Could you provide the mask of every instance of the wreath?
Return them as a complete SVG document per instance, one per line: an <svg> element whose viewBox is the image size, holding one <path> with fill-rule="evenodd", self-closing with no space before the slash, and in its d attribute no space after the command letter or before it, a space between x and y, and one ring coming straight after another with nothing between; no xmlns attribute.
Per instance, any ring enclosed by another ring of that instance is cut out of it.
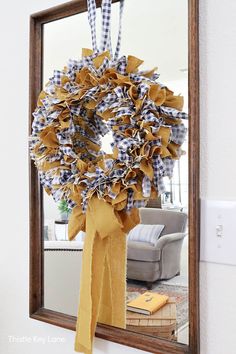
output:
<svg viewBox="0 0 236 354"><path fill-rule="evenodd" d="M31 146L31 155L35 162L38 169L41 182L47 192L52 195L55 201L66 200L71 208L78 206L85 212L90 198L94 195L113 205L115 210L128 212L134 207L140 207L145 205L148 199L154 199L164 191L163 176L171 177L173 173L174 161L181 156L181 145L185 139L186 128L181 119L186 118L186 114L181 111L183 104L183 97L174 95L168 88L157 81L159 76L154 70L148 71L137 71L142 61L132 56L123 57L114 62L111 58L109 52L99 53L84 49L82 61L70 60L67 67L60 71L54 71L54 75L49 81L44 90L40 93L32 127ZM101 140L108 132L112 132L112 154L106 154L101 148Z"/></svg>
<svg viewBox="0 0 236 354"><path fill-rule="evenodd" d="M36 109L33 115L32 134L30 140L30 152L39 172L40 180L44 188L56 201L65 200L73 211L69 223L69 238L73 239L81 229L93 235L90 241L87 235L83 263L89 262L90 266L83 265L82 285L86 282L85 278L90 274L92 279L97 276L92 264L95 250L100 247L97 243L111 235L125 234L138 223L137 208L145 206L148 200L157 198L164 190L163 176L171 177L173 173L174 163L182 154L181 146L184 141L187 130L182 120L187 118L186 113L182 112L183 97L174 95L172 91L158 81L159 77L155 70L145 71L139 69L143 61L133 56L121 56L118 60L118 49L112 57L111 48L105 34L105 42L101 51L94 46L94 50L82 49L82 60L69 60L68 65L61 71L55 70L53 76L39 96ZM84 315L80 308L81 321L77 335L77 350L88 352L91 348L91 327L87 328L88 339L86 344L79 334L83 332ZM89 19L92 30L93 43L95 43L94 33L96 4L91 0L88 4ZM108 154L102 150L102 137L112 133L112 153ZM111 254L103 250L110 247L103 244L101 259L105 259L111 266L113 256L118 261L119 255ZM103 20L110 9L111 1L103 0L102 8ZM93 285L83 288L85 301L87 301ZM100 322L115 324L108 320L101 313ZM109 241L114 243L119 250L119 237ZM114 323L120 327L124 327L123 320ZM103 33L106 34L106 26L103 26ZM96 301L92 298L92 308ZM123 7L123 1L121 1L121 12ZM82 295L79 303L83 302ZM121 276L126 276L124 271Z"/></svg>

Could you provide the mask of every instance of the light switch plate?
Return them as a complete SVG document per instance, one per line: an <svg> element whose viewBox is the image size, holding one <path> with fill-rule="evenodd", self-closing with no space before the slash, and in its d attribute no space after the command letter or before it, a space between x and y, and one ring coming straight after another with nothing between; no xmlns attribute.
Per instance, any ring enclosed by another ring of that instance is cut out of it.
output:
<svg viewBox="0 0 236 354"><path fill-rule="evenodd" d="M201 237L200 260L203 261L224 264L236 265L236 201L222 201L201 199Z"/></svg>

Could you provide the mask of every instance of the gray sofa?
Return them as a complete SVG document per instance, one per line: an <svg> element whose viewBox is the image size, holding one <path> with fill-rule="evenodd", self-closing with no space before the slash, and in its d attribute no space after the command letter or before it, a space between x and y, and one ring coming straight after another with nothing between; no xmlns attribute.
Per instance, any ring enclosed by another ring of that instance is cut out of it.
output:
<svg viewBox="0 0 236 354"><path fill-rule="evenodd" d="M183 240L186 235L185 233L187 220L187 216L185 213L154 208L140 208L140 216L142 224L164 224L165 226L157 243L156 246L143 242L128 241L127 270L127 278L135 280L146 281L148 289L151 289L153 282L159 279L169 279L179 274L180 272L180 259Z"/></svg>

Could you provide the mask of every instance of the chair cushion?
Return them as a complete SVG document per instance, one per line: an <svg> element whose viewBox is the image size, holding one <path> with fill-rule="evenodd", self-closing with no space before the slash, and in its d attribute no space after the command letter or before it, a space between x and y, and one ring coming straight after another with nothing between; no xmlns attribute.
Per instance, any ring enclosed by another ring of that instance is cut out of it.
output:
<svg viewBox="0 0 236 354"><path fill-rule="evenodd" d="M140 261L153 262L160 261L161 251L160 249L156 249L155 247L148 243L142 242L128 241L128 251L127 258L131 260L136 260Z"/></svg>
<svg viewBox="0 0 236 354"><path fill-rule="evenodd" d="M151 224L153 225L144 224L140 224L136 226L129 232L128 236L128 240L130 241L143 242L148 243L154 246L155 246L165 226L163 225L157 225Z"/></svg>
<svg viewBox="0 0 236 354"><path fill-rule="evenodd" d="M127 263L127 278L130 279L153 282L160 278L161 273L160 272L160 262L143 262L132 260L128 260Z"/></svg>

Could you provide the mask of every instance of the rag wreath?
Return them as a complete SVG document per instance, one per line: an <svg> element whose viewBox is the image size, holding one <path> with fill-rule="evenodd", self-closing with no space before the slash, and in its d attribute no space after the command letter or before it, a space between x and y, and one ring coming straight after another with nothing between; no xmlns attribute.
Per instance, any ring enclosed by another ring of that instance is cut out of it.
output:
<svg viewBox="0 0 236 354"><path fill-rule="evenodd" d="M32 126L32 134L30 140L30 152L39 172L40 181L48 194L52 195L55 201L66 200L72 211L69 223L69 239L72 240L80 230L86 232L83 254L80 297L75 346L75 350L88 354L92 354L92 345L97 322L125 328L126 258L126 235L139 221L138 208L146 205L148 200L157 198L164 190L163 176L172 176L175 160L181 156L181 147L187 130L181 119L187 119L186 113L181 112L183 105L183 97L174 95L172 91L157 81L159 76L154 70L141 72L138 68L144 62L133 56L119 56L121 37L121 22L124 0L120 0L120 21L117 46L113 56L111 47L110 27L111 0L102 0L102 37L100 49L97 47L95 26L96 22L96 0L88 0L88 16L91 29L93 50L83 48L81 61L69 60L68 66L61 71L55 70L53 76L39 96ZM106 154L101 148L101 138L109 132L113 133L112 154Z"/></svg>

